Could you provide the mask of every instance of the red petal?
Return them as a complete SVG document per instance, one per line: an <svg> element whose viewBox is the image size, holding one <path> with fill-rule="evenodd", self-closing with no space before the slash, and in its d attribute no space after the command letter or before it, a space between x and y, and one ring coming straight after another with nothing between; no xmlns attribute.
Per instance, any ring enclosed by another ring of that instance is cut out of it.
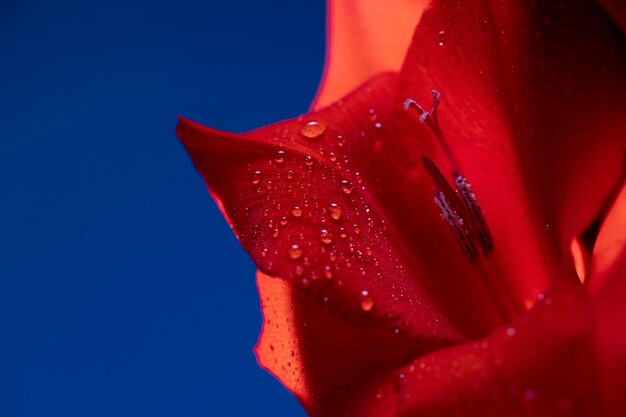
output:
<svg viewBox="0 0 626 417"><path fill-rule="evenodd" d="M626 248L626 183L617 195L615 200L606 217L598 234L594 249L592 265L592 273L593 279L590 283L590 291L597 292L609 283L605 282L612 274L611 270L615 268L619 265L620 257L625 256ZM626 276L626 269L622 273Z"/></svg>
<svg viewBox="0 0 626 417"><path fill-rule="evenodd" d="M626 334L624 330L626 326L626 305L623 300L626 295L626 252L624 244L624 237L626 233L624 222L626 215L624 211L625 206L624 191L621 195L621 221L619 225L621 234L621 251L613 258L609 267L591 278L590 284L599 283L600 285L595 287L594 299L596 331L596 347L602 384L600 388L605 402L615 415L626 415L626 356Z"/></svg>
<svg viewBox="0 0 626 417"><path fill-rule="evenodd" d="M626 415L626 398L624 394L626 390L626 335L623 330L626 326L626 306L624 299L626 292L626 184L618 194L615 201L601 227L594 250L592 268L592 275L589 283L590 289L594 297L594 305L596 312L596 348L599 353L600 374L602 383L601 390L605 401L613 411L615 415Z"/></svg>
<svg viewBox="0 0 626 417"><path fill-rule="evenodd" d="M376 128L367 116L370 103L376 103L382 123L389 119L389 99L395 86L395 76L387 75L378 78L342 102L319 112L241 135L221 133L182 119L177 131L225 215L230 221L242 244L262 272L298 283L318 303L326 302L334 315L350 318L354 325L382 324L390 331L421 340L424 346L462 340L463 336L444 316L420 283L420 273L381 203L373 192L373 177L365 175L376 143L385 139L384 130ZM318 125L306 125L313 121Z"/></svg>
<svg viewBox="0 0 626 417"><path fill-rule="evenodd" d="M598 2L613 19L617 25L621 28L622 32L626 33L626 3L622 0L597 0Z"/></svg>
<svg viewBox="0 0 626 417"><path fill-rule="evenodd" d="M593 220L618 179L621 166L621 151L626 143L626 94L622 50L604 15L590 2L536 2L532 8L530 2L467 2L463 3L439 1L423 17L416 32L401 74L398 102L410 97L427 107L430 102L430 88L437 88L442 94L439 119L465 175L473 186L493 232L498 263L504 268L517 293L527 300L547 285L550 278L556 276L561 259L570 259L566 254L572 238L581 234ZM408 131L416 122L412 115L404 114L396 121ZM414 137L423 135L421 126L414 126ZM435 159L445 166L443 155Z"/></svg>
<svg viewBox="0 0 626 417"><path fill-rule="evenodd" d="M418 359L395 374L402 416L557 416L595 416L604 415L599 403L595 377L593 351L588 341L591 319L588 301L580 287L560 288L551 298L547 296L529 314L482 340L442 350Z"/></svg>
<svg viewBox="0 0 626 417"><path fill-rule="evenodd" d="M396 415L393 404L381 400L384 392L379 390L378 381L406 362L415 353L415 346L404 339L380 329L359 326L334 318L325 307L314 302L303 292L302 288L289 281L275 278L259 273L257 279L262 304L264 320L263 330L255 352L260 364L278 378L300 401L305 409L312 415L343 415L350 410L357 415L383 417ZM387 395L385 399L392 399L392 395Z"/></svg>
<svg viewBox="0 0 626 417"><path fill-rule="evenodd" d="M429 0L398 0L386 1L328 0L327 51L325 73L312 108L319 109L341 98L375 75L387 71L398 71L402 64L415 27Z"/></svg>

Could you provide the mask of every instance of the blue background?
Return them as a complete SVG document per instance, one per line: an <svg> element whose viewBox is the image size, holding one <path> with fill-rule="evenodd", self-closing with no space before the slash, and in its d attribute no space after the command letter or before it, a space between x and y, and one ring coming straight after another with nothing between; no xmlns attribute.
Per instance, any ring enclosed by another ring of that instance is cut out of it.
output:
<svg viewBox="0 0 626 417"><path fill-rule="evenodd" d="M108 1L94 2L1 0L0 5L0 416L304 416L296 400L272 377L259 368L251 351L262 325L253 266L222 219L174 133L177 113L219 129L241 132L305 112L318 86L324 58L324 1L162 1Z"/></svg>

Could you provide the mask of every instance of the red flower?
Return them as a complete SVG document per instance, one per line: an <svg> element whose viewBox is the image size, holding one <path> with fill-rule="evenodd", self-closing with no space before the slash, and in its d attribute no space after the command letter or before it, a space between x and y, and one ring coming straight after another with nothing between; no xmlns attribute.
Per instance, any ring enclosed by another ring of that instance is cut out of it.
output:
<svg viewBox="0 0 626 417"><path fill-rule="evenodd" d="M393 416L626 415L626 189L623 178L626 143L626 91L624 36L594 3L586 1L438 1L425 12L411 39L411 33L421 13L422 4L343 1L331 2L331 43L325 80L310 114L240 135L219 132L181 118L177 132L234 232L259 268L258 281L265 322L257 350L259 362L285 384L312 415ZM606 0L606 8L624 22L618 3Z"/></svg>

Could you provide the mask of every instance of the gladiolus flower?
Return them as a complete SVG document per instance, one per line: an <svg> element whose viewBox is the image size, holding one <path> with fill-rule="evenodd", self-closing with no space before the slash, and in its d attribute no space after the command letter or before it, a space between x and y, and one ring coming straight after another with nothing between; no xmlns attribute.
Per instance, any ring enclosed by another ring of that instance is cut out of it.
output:
<svg viewBox="0 0 626 417"><path fill-rule="evenodd" d="M626 83L623 14L615 1L602 2L617 24L592 1L439 1L426 8L419 2L330 2L330 45L325 78L310 113L244 134L223 133L181 118L177 132L229 224L259 269L257 279L265 322L256 352L260 363L294 393L311 416L599 416L626 415L626 190L624 179L626 140Z"/></svg>

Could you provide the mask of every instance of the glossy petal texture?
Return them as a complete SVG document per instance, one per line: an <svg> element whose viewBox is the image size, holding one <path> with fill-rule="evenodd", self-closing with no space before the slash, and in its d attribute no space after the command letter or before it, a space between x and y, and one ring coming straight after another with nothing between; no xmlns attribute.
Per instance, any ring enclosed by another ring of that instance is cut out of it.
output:
<svg viewBox="0 0 626 417"><path fill-rule="evenodd" d="M318 303L325 303L335 315L350 319L355 323L377 323L389 331L433 346L463 340L464 336L445 316L420 281L420 266L410 257L414 250L406 246L374 192L376 178L368 175L373 147L390 137L371 120L368 107L376 102L379 120L384 124L388 120L391 94L395 85L395 76L380 76L341 102L319 112L242 135L233 135L215 131L181 118L177 132L242 244L262 272L285 279L307 288L307 293ZM425 194L425 204L432 205L430 195Z"/></svg>
<svg viewBox="0 0 626 417"><path fill-rule="evenodd" d="M398 71L402 64L413 32L429 0L395 0L373 1L347 0L328 0L327 27L327 51L325 71L317 96L312 105L312 109L320 109L343 97L375 75L386 71Z"/></svg>
<svg viewBox="0 0 626 417"><path fill-rule="evenodd" d="M554 277L558 277L557 267L568 260L567 249L572 238L581 234L592 222L618 180L622 162L619 150L626 146L626 95L623 59L623 45L603 12L592 2L463 2L441 1L425 14L417 30L401 74L398 102L410 96L428 107L431 87L440 90L443 95L438 117L464 173L474 186L492 228L496 244L497 264L506 269L510 286L527 302ZM406 116L397 119L405 131L419 137L422 129ZM445 157L435 154L433 158L444 166Z"/></svg>
<svg viewBox="0 0 626 417"><path fill-rule="evenodd" d="M607 285L606 279L615 274L610 271L616 268L620 263L620 259L625 256L626 246L626 183L617 195L615 201L606 216L598 235L594 250L592 262L592 273L594 278L590 283L590 288L592 292L597 292L603 287Z"/></svg>
<svg viewBox="0 0 626 417"><path fill-rule="evenodd" d="M439 351L416 360L399 371L395 375L399 401L400 416L546 416L580 416L603 415L596 382L593 348L589 338L593 317L588 298L580 286L558 287L548 295L542 296L532 311L484 339Z"/></svg>
<svg viewBox="0 0 626 417"><path fill-rule="evenodd" d="M619 416L626 415L626 402L624 394L626 390L626 334L624 330L626 323L626 304L623 299L626 292L626 252L624 244L626 237L626 229L623 224L626 217L626 202L623 197L625 192L621 192L621 198L615 208L620 210L621 219L611 218L607 219L607 225L618 226L614 221L619 221L621 225L621 251L613 258L614 250L611 255L612 261L608 268L596 276L591 276L591 285L595 282L601 284L594 288L593 304L595 309L596 355L599 364L602 397L607 409L611 411L610 415ZM610 242L616 244L616 240ZM617 214L614 209L613 214Z"/></svg>
<svg viewBox="0 0 626 417"><path fill-rule="evenodd" d="M297 396L307 411L313 415L322 410L329 415L342 415L350 410L358 415L382 417L396 415L394 396L385 391L391 388L382 383L390 373L420 353L415 344L382 329L356 325L336 318L326 308L308 297L301 287L287 280L275 278L259 273L257 280L263 310L264 326L256 351L260 364L272 373L292 392ZM381 398L386 393L385 400Z"/></svg>

